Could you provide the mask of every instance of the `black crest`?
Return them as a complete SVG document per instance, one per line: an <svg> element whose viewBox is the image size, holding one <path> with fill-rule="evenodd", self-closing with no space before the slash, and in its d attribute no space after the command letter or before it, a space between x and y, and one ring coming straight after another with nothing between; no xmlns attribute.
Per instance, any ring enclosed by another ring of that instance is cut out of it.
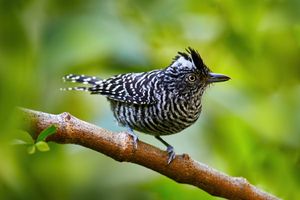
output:
<svg viewBox="0 0 300 200"><path fill-rule="evenodd" d="M186 50L191 56L192 60L197 68L200 69L201 69L205 66L204 65L203 61L199 53L195 50L190 47L189 46L187 50Z"/></svg>
<svg viewBox="0 0 300 200"><path fill-rule="evenodd" d="M202 71L204 69L202 68L207 68L203 62L203 61L200 55L197 51L190 47L189 46L186 50L186 52L178 52L178 55L174 58L174 62L175 61L180 58L180 56L184 57L187 60L193 62L198 69Z"/></svg>

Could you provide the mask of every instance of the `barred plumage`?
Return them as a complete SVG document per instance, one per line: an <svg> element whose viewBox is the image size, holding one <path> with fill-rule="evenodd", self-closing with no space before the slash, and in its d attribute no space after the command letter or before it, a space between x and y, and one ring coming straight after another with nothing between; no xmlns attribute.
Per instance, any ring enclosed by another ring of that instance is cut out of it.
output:
<svg viewBox="0 0 300 200"><path fill-rule="evenodd" d="M201 99L204 91L210 83L225 81L230 78L224 75L211 73L209 69L203 62L198 52L191 48L188 48L187 53L178 52L171 65L164 69L160 70L155 70L148 72L120 74L107 79L100 79L93 76L77 75L70 74L64 77L65 81L77 82L92 85L89 87L79 87L67 88L64 90L77 90L88 91L92 94L100 94L106 96L110 103L114 116L120 124L130 129L130 134L133 135L136 145L137 136L133 133L132 129L145 133L153 135L167 146L167 150L169 154L168 164L174 159L175 155L173 147L164 141L160 136L177 133L193 124L198 118L202 110Z"/></svg>

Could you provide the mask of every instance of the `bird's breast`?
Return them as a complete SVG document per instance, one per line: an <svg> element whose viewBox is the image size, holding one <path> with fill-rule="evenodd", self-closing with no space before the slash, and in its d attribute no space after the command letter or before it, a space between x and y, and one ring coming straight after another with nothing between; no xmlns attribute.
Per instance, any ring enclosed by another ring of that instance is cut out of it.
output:
<svg viewBox="0 0 300 200"><path fill-rule="evenodd" d="M179 132L193 124L198 118L201 112L201 100L189 100L185 101L179 98L175 98L171 95L161 95L159 99L156 104L146 105L129 104L123 102L111 101L111 107L115 117L120 124L124 126L128 126L138 131L153 135L165 135L174 134Z"/></svg>

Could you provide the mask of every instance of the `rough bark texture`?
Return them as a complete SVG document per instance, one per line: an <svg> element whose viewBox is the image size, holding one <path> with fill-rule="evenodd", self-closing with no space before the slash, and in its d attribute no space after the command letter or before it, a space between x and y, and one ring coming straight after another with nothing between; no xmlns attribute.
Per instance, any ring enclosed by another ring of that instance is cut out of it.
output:
<svg viewBox="0 0 300 200"><path fill-rule="evenodd" d="M124 132L114 133L81 120L67 113L56 115L25 109L21 109L22 116L24 121L24 129L28 131L35 139L41 131L51 125L56 125L57 129L56 134L49 136L46 140L64 144L77 144L89 148L106 155L120 162L124 161L134 163L146 167L162 174L174 180L179 183L183 183L193 185L207 192L212 195L229 199L244 200L274 200L278 198L259 189L249 183L245 178L235 177L231 177L208 166L191 159L188 154L177 155L170 165L167 165L167 153L155 147L140 141L139 140L137 149L133 148L132 138Z"/></svg>

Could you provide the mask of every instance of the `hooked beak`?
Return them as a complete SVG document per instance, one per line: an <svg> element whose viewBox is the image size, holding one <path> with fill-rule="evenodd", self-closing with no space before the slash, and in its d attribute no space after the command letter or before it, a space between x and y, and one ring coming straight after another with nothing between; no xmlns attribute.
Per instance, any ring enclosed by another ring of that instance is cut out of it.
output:
<svg viewBox="0 0 300 200"><path fill-rule="evenodd" d="M212 73L210 71L208 79L208 83L221 82L227 81L231 78L222 74Z"/></svg>

